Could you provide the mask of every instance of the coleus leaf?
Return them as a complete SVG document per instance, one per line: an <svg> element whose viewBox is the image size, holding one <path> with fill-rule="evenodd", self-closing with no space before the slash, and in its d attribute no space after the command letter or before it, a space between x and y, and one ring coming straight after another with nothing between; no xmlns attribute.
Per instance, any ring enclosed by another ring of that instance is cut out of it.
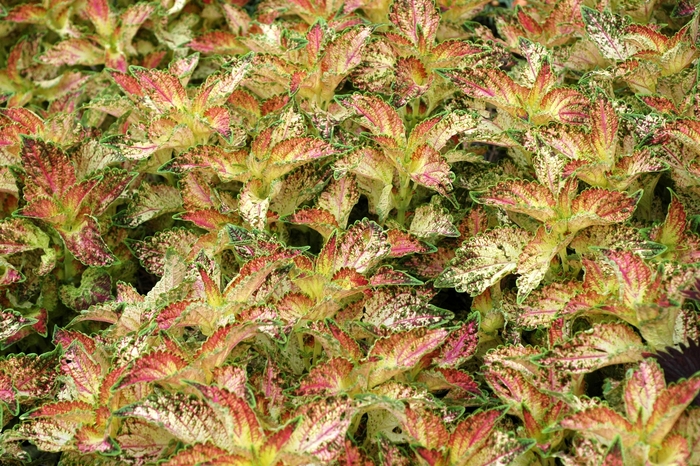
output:
<svg viewBox="0 0 700 466"><path fill-rule="evenodd" d="M598 47L602 55L607 58L615 60L626 60L636 50L628 45L624 39L624 35L627 29L629 21L622 17L607 11L599 11L583 6L581 9L581 15L586 26L586 30L590 38Z"/></svg>
<svg viewBox="0 0 700 466"><path fill-rule="evenodd" d="M39 59L44 64L57 66L64 65L77 65L94 66L104 63L104 54L103 50L91 41L86 39L68 39L58 43L42 54Z"/></svg>
<svg viewBox="0 0 700 466"><path fill-rule="evenodd" d="M158 276L163 276L166 252L170 247L182 256L186 257L190 253L191 247L199 238L200 236L190 230L182 228L176 228L176 229L160 231L155 235L142 241L135 241L128 243L130 247L143 266L148 272Z"/></svg>
<svg viewBox="0 0 700 466"><path fill-rule="evenodd" d="M181 449L162 464L168 466L178 466L197 465L212 461L216 461L225 464L241 464L246 461L245 457L232 454L223 449L216 446L209 442L205 443L198 443L193 445L189 445L185 448Z"/></svg>
<svg viewBox="0 0 700 466"><path fill-rule="evenodd" d="M550 65L546 64L541 67L531 89L517 83L503 71L493 68L481 67L452 71L446 71L442 73L469 96L490 103L513 117L527 121L535 125L542 125L552 121L559 121L567 123L583 123L587 118L585 110L588 105L588 100L576 90L555 87L556 81Z"/></svg>
<svg viewBox="0 0 700 466"><path fill-rule="evenodd" d="M516 441L500 434L496 429L496 424L503 414L500 410L488 410L475 413L460 422L450 436L449 463L457 465L464 465L476 463L490 463L507 462L529 447L528 443Z"/></svg>
<svg viewBox="0 0 700 466"><path fill-rule="evenodd" d="M466 322L456 329L452 331L441 347L436 357L432 359L431 363L439 367L446 368L457 368L474 355L478 344L478 331L479 325L478 320L474 319Z"/></svg>
<svg viewBox="0 0 700 466"><path fill-rule="evenodd" d="M119 217L115 219L118 224L133 228L147 221L166 213L170 213L178 211L182 206L182 201L179 190L174 187L166 185L159 185L148 183L142 183L124 211L120 212Z"/></svg>
<svg viewBox="0 0 700 466"><path fill-rule="evenodd" d="M343 102L347 105L355 109L363 117L363 124L377 139L386 145L397 147L405 144L406 139L405 132L405 127L403 122L398 114L390 105L379 98L366 96L356 94Z"/></svg>
<svg viewBox="0 0 700 466"><path fill-rule="evenodd" d="M346 228L351 210L358 201L360 196L355 177L351 173L344 177L339 179L333 178L329 184L320 195L316 204L321 208L326 210L332 214L340 228Z"/></svg>
<svg viewBox="0 0 700 466"><path fill-rule="evenodd" d="M453 287L462 292L467 292L474 296L478 295L507 275L517 269L519 257L523 249L530 239L530 234L521 229L509 228L492 229L467 240L457 251L456 257L450 261L449 265L435 281L435 287Z"/></svg>
<svg viewBox="0 0 700 466"><path fill-rule="evenodd" d="M284 448L287 451L309 455L319 461L332 461L339 453L344 443L344 438L350 425L355 408L347 400L340 398L326 398L304 405L295 413L301 417L301 421L294 430Z"/></svg>
<svg viewBox="0 0 700 466"><path fill-rule="evenodd" d="M67 306L72 309L78 311L87 309L94 304L102 303L111 299L112 280L110 275L105 271L94 268L88 268L82 275L79 288L68 285L61 286L59 293L61 300Z"/></svg>
<svg viewBox="0 0 700 466"><path fill-rule="evenodd" d="M700 238L696 235L692 233L685 209L676 196L672 194L672 197L664 223L653 228L648 234L649 239L657 243L664 245L666 249L658 258L663 260L671 258L682 262L691 263L700 260L700 256L698 252L700 249Z"/></svg>
<svg viewBox="0 0 700 466"><path fill-rule="evenodd" d="M432 47L437 35L440 18L439 14L432 0L399 0L393 2L389 15L389 19L405 37L409 38L414 45L419 51L423 52Z"/></svg>
<svg viewBox="0 0 700 466"><path fill-rule="evenodd" d="M298 390L301 394L308 395L326 393L324 394L339 395L351 389L359 381L349 378L355 366L351 361L343 358L337 357L324 362L311 369L301 382Z"/></svg>
<svg viewBox="0 0 700 466"><path fill-rule="evenodd" d="M609 323L607 324L598 324L591 329L578 333L570 340L556 346L540 360L542 364L552 365L559 370L576 373L586 373L613 364L628 363L640 360L646 347L637 333L629 326L623 323Z"/></svg>
<svg viewBox="0 0 700 466"><path fill-rule="evenodd" d="M379 327L385 327L392 330L408 330L421 327L430 327L452 318L452 313L441 309L429 304L429 296L423 296L411 290L406 290L402 288L386 287L375 290L369 298L365 300L362 321L367 324Z"/></svg>
<svg viewBox="0 0 700 466"><path fill-rule="evenodd" d="M134 361L132 367L127 370L123 377L115 388L121 388L138 383L145 382L152 382L167 378L174 375L179 371L187 366L187 362L177 354L169 351L159 350L140 357Z"/></svg>
<svg viewBox="0 0 700 466"><path fill-rule="evenodd" d="M10 218L3 220L0 224L0 254L7 255L19 253L39 248L45 250L48 254L49 246L49 236L28 220L20 218Z"/></svg>
<svg viewBox="0 0 700 466"><path fill-rule="evenodd" d="M418 328L404 332L396 333L390 336L376 341L368 355L370 361L377 361L371 363L372 370L369 375L368 386L373 387L389 379L395 375L411 368L417 364L424 355L432 351L442 344L448 332L442 329L428 330L424 328Z"/></svg>
<svg viewBox="0 0 700 466"><path fill-rule="evenodd" d="M4 342L22 330L26 326L32 325L37 321L34 319L25 317L22 313L9 309L1 311L2 319L2 323L0 326L0 341Z"/></svg>
<svg viewBox="0 0 700 466"><path fill-rule="evenodd" d="M432 251L431 247L427 244L420 241L416 238L410 237L412 236L397 229L389 229L387 232L387 239L391 246L389 257L402 257L411 254L420 254Z"/></svg>
<svg viewBox="0 0 700 466"><path fill-rule="evenodd" d="M87 348L80 341L74 341L65 350L61 363L61 369L64 374L71 382L70 389L74 394L76 400L92 403L96 402L99 396L105 369L100 363L99 358L99 354L97 360L89 353Z"/></svg>
<svg viewBox="0 0 700 466"><path fill-rule="evenodd" d="M452 217L447 209L440 206L439 203L431 202L432 203L418 207L415 211L409 228L409 232L418 237L427 240L433 240L440 236L451 237L459 237L459 232L452 222Z"/></svg>
<svg viewBox="0 0 700 466"><path fill-rule="evenodd" d="M85 402L79 401L60 401L51 404L47 404L28 414L32 417L28 422L24 422L13 434L19 439L30 439L38 447L46 451L60 451L73 442L74 437L81 424L92 424L95 420L95 414L93 406Z"/></svg>
<svg viewBox="0 0 700 466"><path fill-rule="evenodd" d="M115 414L124 417L135 417L158 425L170 432L173 436L188 444L205 443L209 440L218 446L224 446L230 444L226 432L221 429L215 410L207 401L180 393L159 392L152 395L140 402L119 409Z"/></svg>
<svg viewBox="0 0 700 466"><path fill-rule="evenodd" d="M317 261L316 270L327 275L331 276L343 268L351 268L361 273L369 271L384 257L389 254L390 248L386 234L380 226L374 222L365 219L357 222L348 228L346 232L339 238L332 236L324 246Z"/></svg>
<svg viewBox="0 0 700 466"><path fill-rule="evenodd" d="M546 186L536 182L518 181L507 181L497 185L484 193L472 193L473 200L486 205L493 205L500 206L508 210L525 214L543 222L548 221L557 216L556 211L556 202L551 193Z"/></svg>
<svg viewBox="0 0 700 466"><path fill-rule="evenodd" d="M434 190L446 197L452 189L452 182L455 176L451 173L449 165L441 154L434 148L427 145L421 145L412 152L410 161L407 167L412 180L421 185Z"/></svg>
<svg viewBox="0 0 700 466"><path fill-rule="evenodd" d="M650 454L633 450L638 441L656 447L664 446L665 441L673 441L674 436L669 434L684 410L700 390L700 378L694 377L667 388L657 362L650 360L643 360L637 369L628 372L623 395L625 410L625 416L605 406L588 408L561 421L562 427L579 431L585 436L594 438L606 445L612 444L619 435L626 456L637 457ZM686 448L680 448L681 457L689 455Z"/></svg>
<svg viewBox="0 0 700 466"><path fill-rule="evenodd" d="M244 452L254 448L262 443L264 439L262 427L255 413L251 408L246 400L223 388L199 384L193 385L201 392L215 410L226 429L227 438L229 439L228 450L235 452L240 449Z"/></svg>
<svg viewBox="0 0 700 466"><path fill-rule="evenodd" d="M62 197L77 181L74 168L66 154L55 146L36 139L24 138L22 152L22 165L26 175L32 181L25 188L23 195L29 202L42 196L51 197L55 196Z"/></svg>
<svg viewBox="0 0 700 466"><path fill-rule="evenodd" d="M338 229L340 228L334 215L330 212L324 209L304 209L294 213L290 216L282 218L285 221L291 223L305 225L319 232L326 239Z"/></svg>

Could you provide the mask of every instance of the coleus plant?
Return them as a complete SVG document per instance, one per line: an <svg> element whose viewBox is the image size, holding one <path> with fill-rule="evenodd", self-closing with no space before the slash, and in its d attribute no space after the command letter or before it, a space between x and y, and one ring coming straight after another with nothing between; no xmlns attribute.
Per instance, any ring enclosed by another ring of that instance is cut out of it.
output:
<svg viewBox="0 0 700 466"><path fill-rule="evenodd" d="M396 31L386 32L368 46L363 62L354 73L353 83L363 89L375 92L393 93L393 103L400 107L411 101L413 115L430 114L447 97L454 91L436 71L440 69L464 68L469 65L473 65L486 49L468 41L455 39L438 42L437 36L440 25L440 14L431 0L392 1L389 13L389 20ZM421 111L421 98L425 99L425 109Z"/></svg>
<svg viewBox="0 0 700 466"><path fill-rule="evenodd" d="M371 213L376 213L380 221L384 222L392 210L396 209L396 221L404 227L417 185L435 191L450 200L453 176L448 161L473 160L471 154L457 150L448 152L444 155L440 152L454 135L467 132L475 127L477 119L472 113L455 112L447 115L439 115L423 121L406 134L406 127L398 112L379 97L363 95L354 95L344 101L344 105L351 108L364 118L358 123L368 129L377 148L369 146L360 147L335 164L336 173L351 172L357 176L362 191L369 198Z"/></svg>
<svg viewBox="0 0 700 466"><path fill-rule="evenodd" d="M127 72L128 56L137 54L132 41L141 26L155 10L155 5L144 3L138 3L121 12L117 21L117 14L111 10L107 0L93 0L86 3L83 12L92 24L95 30L95 35L84 35L79 38L69 38L59 42L44 52L38 59L42 63L56 66L65 65L86 65L91 66L103 64L107 67L123 72Z"/></svg>
<svg viewBox="0 0 700 466"><path fill-rule="evenodd" d="M0 464L115 465L504 464L699 464L700 452L699 372L700 234L700 134L697 83L699 14L690 2L493 2L481 0L279 1L38 2L11 1L0 7L0 288Z"/></svg>

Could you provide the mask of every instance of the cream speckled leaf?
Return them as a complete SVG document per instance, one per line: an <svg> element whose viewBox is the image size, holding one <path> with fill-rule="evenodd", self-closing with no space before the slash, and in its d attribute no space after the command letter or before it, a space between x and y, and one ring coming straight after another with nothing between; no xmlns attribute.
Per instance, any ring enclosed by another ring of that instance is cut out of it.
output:
<svg viewBox="0 0 700 466"><path fill-rule="evenodd" d="M2 320L0 323L0 342L4 343L6 339L10 338L23 328L33 324L37 321L31 318L24 317L21 313L10 309L0 310L0 316Z"/></svg>
<svg viewBox="0 0 700 466"><path fill-rule="evenodd" d="M494 429L503 412L496 410L488 410L475 413L467 417L460 422L450 436L450 457L451 464L469 464L468 461L483 448L488 446L490 434Z"/></svg>
<svg viewBox="0 0 700 466"><path fill-rule="evenodd" d="M487 67L476 67L444 72L444 75L466 94L473 98L483 100L505 111L511 115L521 117L528 116L522 108L523 102L528 93L528 89L516 83L504 72L498 69Z"/></svg>
<svg viewBox="0 0 700 466"><path fill-rule="evenodd" d="M421 145L411 153L410 161L406 168L412 180L421 185L434 190L446 197L452 190L452 182L454 178L454 174L450 171L451 168L443 156L435 149L427 145Z"/></svg>
<svg viewBox="0 0 700 466"><path fill-rule="evenodd" d="M179 450L165 462L159 463L162 466L184 466L201 465L213 462L230 466L242 466L250 464L249 460L242 456L230 454L224 449L216 446L210 442L206 443L198 443L193 445L189 445L184 448Z"/></svg>
<svg viewBox="0 0 700 466"><path fill-rule="evenodd" d="M542 225L537 231L534 238L524 247L518 261L517 273L521 276L517 279L518 292L517 297L517 303L522 303L525 299L541 282L549 268L550 262L560 251L564 250L571 241L575 233L570 233L566 236L547 231L547 229Z"/></svg>
<svg viewBox="0 0 700 466"><path fill-rule="evenodd" d="M210 441L217 445L227 445L229 441L224 430L220 428L220 421L213 410L206 401L180 393L157 392L142 401L119 409L115 414L121 417L135 417L160 426L165 429L182 442L189 444L202 443Z"/></svg>
<svg viewBox="0 0 700 466"><path fill-rule="evenodd" d="M313 367L300 383L299 392L305 395L323 394L330 395L339 395L352 387L354 381L348 379L348 377L356 365L350 361L341 357L337 357L328 360Z"/></svg>
<svg viewBox="0 0 700 466"><path fill-rule="evenodd" d="M189 230L182 228L175 228L170 230L164 230L160 231L153 236L147 238L142 241L134 241L128 243L134 254L148 272L158 276L162 276L164 271L165 257L167 251L170 247L182 256L188 256L192 246L200 236Z"/></svg>
<svg viewBox="0 0 700 466"><path fill-rule="evenodd" d="M202 384L193 384L204 396L217 414L230 442L227 446L229 451L237 451L246 452L263 442L264 438L262 428L255 413L246 400L231 392L226 389Z"/></svg>
<svg viewBox="0 0 700 466"><path fill-rule="evenodd" d="M363 26L358 26L346 30L336 38L325 48L323 57L320 64L322 72L338 75L346 75L361 62L364 50L372 31L371 27Z"/></svg>
<svg viewBox="0 0 700 466"><path fill-rule="evenodd" d="M104 51L92 42L86 39L68 39L58 43L46 51L38 58L41 63L57 66L66 65L75 65L94 66L104 63Z"/></svg>
<svg viewBox="0 0 700 466"><path fill-rule="evenodd" d="M74 168L65 152L55 145L36 139L25 138L23 142L22 153L22 166L30 182L26 184L23 193L26 200L30 201L40 196L61 196L78 181L76 177Z"/></svg>
<svg viewBox="0 0 700 466"><path fill-rule="evenodd" d="M501 228L491 230L468 239L456 252L456 257L450 261L449 265L435 281L435 286L440 288L454 287L460 292L467 292L474 296L478 295L489 287L517 269L519 257L525 246L531 239L531 235L524 230L513 228Z"/></svg>
<svg viewBox="0 0 700 466"><path fill-rule="evenodd" d="M439 236L452 237L460 237L459 231L452 222L452 217L449 213L449 210L442 207L437 203L431 202L432 203L418 207L414 213L409 229L410 233L422 239L434 239Z"/></svg>
<svg viewBox="0 0 700 466"><path fill-rule="evenodd" d="M188 364L178 355L168 351L155 351L146 355L139 357L127 371L123 378L115 388L121 388L141 382L152 382L172 376Z"/></svg>
<svg viewBox="0 0 700 466"><path fill-rule="evenodd" d="M103 374L103 369L88 352L86 348L79 342L74 342L66 348L61 364L61 368L64 375L72 380L71 386L75 392L77 400L94 403L97 399L102 382Z"/></svg>
<svg viewBox="0 0 700 466"><path fill-rule="evenodd" d="M629 23L628 19L606 11L601 12L585 6L581 7L581 15L586 26L586 30L590 38L598 47L602 55L607 58L614 60L625 60L631 56L636 50L625 41L624 34Z"/></svg>
<svg viewBox="0 0 700 466"><path fill-rule="evenodd" d="M244 188L240 193L238 207L241 216L252 228L263 231L267 223L267 216L271 200L271 193L269 189L266 189L261 180L253 180L246 184ZM279 183L274 184L279 187Z"/></svg>
<svg viewBox="0 0 700 466"><path fill-rule="evenodd" d="M175 187L162 184L158 185L147 183L142 183L138 190L133 196L126 209L120 213L119 217L115 217L115 223L129 227L135 227L147 221L166 213L170 213L178 211L182 206L182 201L179 190Z"/></svg>
<svg viewBox="0 0 700 466"><path fill-rule="evenodd" d="M639 419L643 425L647 423L654 410L654 404L661 392L666 389L666 383L664 379L664 375L657 362L651 359L647 359L642 361L637 369L628 371L625 382L623 399L624 399L627 418L630 422L635 423Z"/></svg>
<svg viewBox="0 0 700 466"><path fill-rule="evenodd" d="M387 239L387 235L379 225L366 219L355 223L349 227L337 244L332 267L332 273L346 267L354 269L361 273L368 271L373 267L382 259L389 254L391 247Z"/></svg>
<svg viewBox="0 0 700 466"><path fill-rule="evenodd" d="M356 180L354 175L349 174L339 179L333 178L329 184L320 195L317 203L319 207L328 211L335 217L337 223L340 228L346 228L350 213L352 209L358 201L360 196Z"/></svg>
<svg viewBox="0 0 700 466"><path fill-rule="evenodd" d="M592 225L606 225L614 223L621 223L629 219L632 215L640 198L642 193L638 192L630 196L625 193L597 188L592 188L584 191L571 202L571 208L572 214L569 220L569 228L573 231L577 231Z"/></svg>
<svg viewBox="0 0 700 466"><path fill-rule="evenodd" d="M104 267L108 266L114 263L116 259L105 243L97 222L95 218L85 214L83 223L76 229L71 231L59 231L67 249L82 263L89 266Z"/></svg>
<svg viewBox="0 0 700 466"><path fill-rule="evenodd" d="M421 327L430 327L449 320L453 317L452 313L429 304L429 300L412 291L394 287L379 288L365 303L362 321L367 324L379 327L385 327L393 331L400 330L408 330Z"/></svg>
<svg viewBox="0 0 700 466"><path fill-rule="evenodd" d="M173 159L160 169L163 171L172 171L177 173L181 173L189 170L206 168L212 170L223 179L229 181L233 180L246 181L250 176L246 161L249 152L245 150L239 150L227 151L217 146L201 145L193 148Z"/></svg>

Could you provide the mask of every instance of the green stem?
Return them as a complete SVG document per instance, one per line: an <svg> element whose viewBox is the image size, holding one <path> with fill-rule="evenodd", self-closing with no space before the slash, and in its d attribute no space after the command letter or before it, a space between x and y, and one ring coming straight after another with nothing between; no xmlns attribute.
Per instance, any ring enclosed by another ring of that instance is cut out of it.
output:
<svg viewBox="0 0 700 466"><path fill-rule="evenodd" d="M314 346L313 354L313 358L312 359L314 365L321 355L322 349L322 347L317 339L315 339Z"/></svg>
<svg viewBox="0 0 700 466"><path fill-rule="evenodd" d="M68 283L72 282L76 274L75 269L74 257L70 251L66 248L64 248L63 264L64 282Z"/></svg>
<svg viewBox="0 0 700 466"><path fill-rule="evenodd" d="M406 213L410 205L413 193L412 187L412 183L410 178L406 176L405 178L401 180L401 185L399 191L399 200L397 208L397 221L403 226L406 219Z"/></svg>
<svg viewBox="0 0 700 466"><path fill-rule="evenodd" d="M560 259L562 266L562 267L565 273L569 273L568 256L567 258L566 247L559 252L559 255Z"/></svg>
<svg viewBox="0 0 700 466"><path fill-rule="evenodd" d="M418 119L420 111L420 98L416 98L415 100L414 98L411 104L412 108L412 117L414 121Z"/></svg>

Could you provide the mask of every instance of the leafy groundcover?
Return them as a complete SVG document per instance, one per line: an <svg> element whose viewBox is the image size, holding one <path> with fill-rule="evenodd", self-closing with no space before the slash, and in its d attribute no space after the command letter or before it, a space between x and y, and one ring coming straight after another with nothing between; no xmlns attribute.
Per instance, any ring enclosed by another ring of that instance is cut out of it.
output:
<svg viewBox="0 0 700 466"><path fill-rule="evenodd" d="M0 465L506 465L700 465L700 90L700 11L691 0L546 0L508 4L478 0L169 0L137 3L125 0L44 0L28 3L9 0L0 6Z"/></svg>

